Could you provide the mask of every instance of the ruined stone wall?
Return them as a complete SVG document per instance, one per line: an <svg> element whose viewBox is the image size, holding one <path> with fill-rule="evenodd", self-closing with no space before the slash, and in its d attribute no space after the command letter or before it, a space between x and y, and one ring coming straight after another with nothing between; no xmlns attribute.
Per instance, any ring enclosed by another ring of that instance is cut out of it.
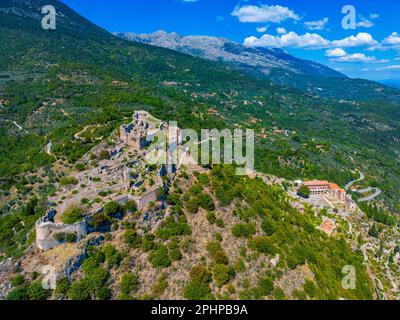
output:
<svg viewBox="0 0 400 320"><path fill-rule="evenodd" d="M80 240L87 235L87 224L85 220L84 221L69 225L60 223L57 224L51 221L39 221L36 225L36 243L38 247L42 250L48 250L60 244L60 242L55 239L54 236L59 233L76 233L78 242Z"/></svg>
<svg viewBox="0 0 400 320"><path fill-rule="evenodd" d="M146 207L152 202L156 202L157 200L157 192L158 188L156 188L141 194L143 195L134 198L137 204L137 207L139 211L144 209Z"/></svg>

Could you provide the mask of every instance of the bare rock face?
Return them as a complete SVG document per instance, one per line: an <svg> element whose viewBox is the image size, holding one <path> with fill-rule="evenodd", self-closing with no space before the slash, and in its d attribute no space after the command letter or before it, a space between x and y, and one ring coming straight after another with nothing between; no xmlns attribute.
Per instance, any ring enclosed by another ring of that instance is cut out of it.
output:
<svg viewBox="0 0 400 320"><path fill-rule="evenodd" d="M12 286L9 280L10 276L13 274L16 267L15 262L12 258L8 258L0 263L0 300L4 300L7 295L11 290Z"/></svg>

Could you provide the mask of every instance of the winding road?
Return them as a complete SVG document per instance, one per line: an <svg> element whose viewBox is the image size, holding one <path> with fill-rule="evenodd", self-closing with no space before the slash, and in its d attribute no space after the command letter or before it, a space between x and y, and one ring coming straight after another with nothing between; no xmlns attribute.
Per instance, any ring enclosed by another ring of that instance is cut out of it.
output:
<svg viewBox="0 0 400 320"><path fill-rule="evenodd" d="M374 199L379 196L382 192L379 188L373 187L369 187L364 189L352 190L352 191L357 193L362 194L370 192L374 192L371 195L358 199L358 202L365 202L370 201ZM365 175L361 172L359 172L360 176L360 178L351 181L345 186L345 190L348 191L354 183L361 181L363 181L365 179Z"/></svg>

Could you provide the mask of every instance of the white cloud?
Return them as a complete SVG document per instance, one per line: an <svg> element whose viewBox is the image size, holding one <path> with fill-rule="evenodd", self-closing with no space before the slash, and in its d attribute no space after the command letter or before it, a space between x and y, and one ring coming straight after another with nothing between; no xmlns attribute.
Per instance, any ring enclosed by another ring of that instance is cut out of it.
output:
<svg viewBox="0 0 400 320"><path fill-rule="evenodd" d="M376 25L371 21L365 18L364 16L360 15L359 16L360 21L358 22L357 22L356 26L359 27L370 28Z"/></svg>
<svg viewBox="0 0 400 320"><path fill-rule="evenodd" d="M316 21L309 21L304 23L305 27L310 30L324 30L329 21L329 19L330 18L326 17L324 19Z"/></svg>
<svg viewBox="0 0 400 320"><path fill-rule="evenodd" d="M372 62L376 61L376 58L371 56L366 56L365 54L361 53L353 53L355 54L351 54L337 58L333 59L334 61L341 62Z"/></svg>
<svg viewBox="0 0 400 320"><path fill-rule="evenodd" d="M369 15L370 19L377 19L381 16L380 15L376 13L372 13Z"/></svg>
<svg viewBox="0 0 400 320"><path fill-rule="evenodd" d="M345 48L368 47L376 46L378 43L369 33L360 33L355 36L351 36L340 40L329 41L316 33L307 33L303 35L299 35L295 32L292 31L279 36L274 36L269 34L265 34L259 38L252 36L245 39L244 44L248 46L271 47L281 48L286 47L292 47L313 49L332 48Z"/></svg>
<svg viewBox="0 0 400 320"><path fill-rule="evenodd" d="M391 65L393 66L388 66L377 69L379 70L395 70L400 69L400 65Z"/></svg>
<svg viewBox="0 0 400 320"><path fill-rule="evenodd" d="M399 61L400 59L400 57L398 57L393 60Z"/></svg>
<svg viewBox="0 0 400 320"><path fill-rule="evenodd" d="M329 41L325 39L319 35L314 33L313 34L307 33L303 35L299 35L294 32L290 32L280 36L275 36L268 34L263 35L259 38L253 36L249 37L244 40L244 44L247 46L258 47L268 47L281 48L285 47L312 48L318 48L325 47L329 45Z"/></svg>
<svg viewBox="0 0 400 320"><path fill-rule="evenodd" d="M260 23L264 22L279 23L286 20L290 19L298 21L300 18L295 12L286 7L278 5L270 5L272 6L264 5L258 5L260 6L252 5L247 5L240 7L241 6L236 6L231 14L233 16L237 17L240 22L249 23Z"/></svg>
<svg viewBox="0 0 400 320"><path fill-rule="evenodd" d="M256 30L258 31L256 32L265 33L268 29L268 27L266 26L262 27L258 27Z"/></svg>
<svg viewBox="0 0 400 320"><path fill-rule="evenodd" d="M397 32L393 32L389 37L385 38L382 42L383 45L388 45L393 46L400 45L400 37L398 33Z"/></svg>
<svg viewBox="0 0 400 320"><path fill-rule="evenodd" d="M378 44L378 42L368 33L359 33L355 36L352 35L352 36L345 38L341 40L332 41L332 45L336 47L346 48L349 47L354 47L373 46Z"/></svg>
<svg viewBox="0 0 400 320"><path fill-rule="evenodd" d="M192 3L200 1L198 0L180 0L183 2L188 3Z"/></svg>
<svg viewBox="0 0 400 320"><path fill-rule="evenodd" d="M286 32L288 31L284 28L280 27L276 29L277 33L281 35L288 33Z"/></svg>
<svg viewBox="0 0 400 320"><path fill-rule="evenodd" d="M393 33L381 41L382 42L378 44L369 48L370 51L378 50L383 51L392 49L400 51L400 34L399 36L398 32L393 32Z"/></svg>
<svg viewBox="0 0 400 320"><path fill-rule="evenodd" d="M328 57L342 57L347 56L347 52L340 48L334 48L336 49L331 49L327 50L325 55Z"/></svg>

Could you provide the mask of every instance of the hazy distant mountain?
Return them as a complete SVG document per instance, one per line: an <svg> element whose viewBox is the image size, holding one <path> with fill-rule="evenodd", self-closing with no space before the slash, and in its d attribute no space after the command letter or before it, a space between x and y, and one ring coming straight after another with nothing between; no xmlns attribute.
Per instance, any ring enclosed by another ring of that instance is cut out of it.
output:
<svg viewBox="0 0 400 320"><path fill-rule="evenodd" d="M379 80L378 82L382 83L383 84L391 87L400 89L400 79L389 79L385 80Z"/></svg>
<svg viewBox="0 0 400 320"><path fill-rule="evenodd" d="M316 62L296 58L279 49L253 48L239 44L224 38L205 36L182 36L175 33L168 33L162 30L149 34L121 33L114 33L119 37L134 41L167 48L184 53L215 61L220 61L234 64L243 69L256 71L268 76L275 70L286 71L286 72L317 77L341 78L345 78L346 76L334 70Z"/></svg>
<svg viewBox="0 0 400 320"><path fill-rule="evenodd" d="M295 88L314 95L341 100L369 101L374 100L395 102L400 103L400 91L394 87L363 79L352 79L324 65L311 61L297 58L279 49L257 48L248 47L223 38L204 36L182 36L175 33L168 33L162 30L149 34L121 33L113 33L118 37L137 42L170 49L205 59L227 63L238 69L262 78L266 78L278 84Z"/></svg>

